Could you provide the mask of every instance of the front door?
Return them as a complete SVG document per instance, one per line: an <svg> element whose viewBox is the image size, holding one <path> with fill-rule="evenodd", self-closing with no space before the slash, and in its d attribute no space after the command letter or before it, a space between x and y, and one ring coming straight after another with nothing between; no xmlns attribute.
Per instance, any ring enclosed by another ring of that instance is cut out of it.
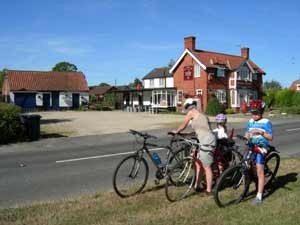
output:
<svg viewBox="0 0 300 225"><path fill-rule="evenodd" d="M80 105L79 98L80 95L77 93L73 93L72 96L72 108L74 109L78 109Z"/></svg>
<svg viewBox="0 0 300 225"><path fill-rule="evenodd" d="M43 109L45 110L49 110L50 108L50 93L43 93Z"/></svg>
<svg viewBox="0 0 300 225"><path fill-rule="evenodd" d="M55 110L59 110L59 92L52 92L52 108Z"/></svg>

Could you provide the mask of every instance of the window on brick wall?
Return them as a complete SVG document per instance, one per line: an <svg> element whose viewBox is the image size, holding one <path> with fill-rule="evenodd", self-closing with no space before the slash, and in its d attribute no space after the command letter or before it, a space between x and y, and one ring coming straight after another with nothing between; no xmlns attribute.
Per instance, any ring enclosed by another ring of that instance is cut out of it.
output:
<svg viewBox="0 0 300 225"><path fill-rule="evenodd" d="M203 94L202 89L196 89L196 95L198 95L198 96Z"/></svg>
<svg viewBox="0 0 300 225"><path fill-rule="evenodd" d="M200 65L199 64L195 64L194 67L194 75L195 79L196 77L200 77Z"/></svg>
<svg viewBox="0 0 300 225"><path fill-rule="evenodd" d="M248 67L244 66L237 72L237 79L240 80L249 80L250 78L250 71Z"/></svg>
<svg viewBox="0 0 300 225"><path fill-rule="evenodd" d="M181 103L182 103L183 91L182 90L178 90L177 93L178 101L176 102Z"/></svg>
<svg viewBox="0 0 300 225"><path fill-rule="evenodd" d="M217 77L224 77L225 75L225 69L223 68L218 68L217 71Z"/></svg>
<svg viewBox="0 0 300 225"><path fill-rule="evenodd" d="M252 73L252 80L257 80L257 73Z"/></svg>
<svg viewBox="0 0 300 225"><path fill-rule="evenodd" d="M217 90L214 92L216 96L220 103L225 103L226 101L226 90Z"/></svg>

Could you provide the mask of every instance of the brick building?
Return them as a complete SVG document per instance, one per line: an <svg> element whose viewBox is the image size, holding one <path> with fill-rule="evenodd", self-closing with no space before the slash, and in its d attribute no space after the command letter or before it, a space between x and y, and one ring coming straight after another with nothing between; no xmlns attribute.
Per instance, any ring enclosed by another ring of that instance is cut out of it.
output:
<svg viewBox="0 0 300 225"><path fill-rule="evenodd" d="M300 79L295 81L294 81L289 88L291 90L293 90L297 92L300 92Z"/></svg>
<svg viewBox="0 0 300 225"><path fill-rule="evenodd" d="M196 38L192 36L184 38L184 50L169 72L173 74L174 82L174 86L177 89L176 100L179 110L186 97L191 97L198 101L201 108L205 110L210 96L214 94L225 107L232 108L238 112L243 101L249 102L251 98L256 99L262 97L262 77L266 73L250 59L250 48L241 48L241 55L233 55L208 51L196 49L196 45L195 44Z"/></svg>

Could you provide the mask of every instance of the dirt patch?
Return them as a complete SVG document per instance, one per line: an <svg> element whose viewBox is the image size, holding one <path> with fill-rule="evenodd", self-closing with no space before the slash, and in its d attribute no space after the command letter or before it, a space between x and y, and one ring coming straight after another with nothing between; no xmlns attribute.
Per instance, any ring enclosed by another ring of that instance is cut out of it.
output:
<svg viewBox="0 0 300 225"><path fill-rule="evenodd" d="M42 112L38 113L42 116L41 123L41 131L48 133L58 133L67 136L76 136L95 135L121 132L125 132L130 129L145 130L163 128L176 128L182 121L184 117L183 115L164 114L138 113L117 111L65 111L59 112ZM249 118L239 117L229 117L227 122L240 122L247 121ZM214 121L213 117L209 120Z"/></svg>

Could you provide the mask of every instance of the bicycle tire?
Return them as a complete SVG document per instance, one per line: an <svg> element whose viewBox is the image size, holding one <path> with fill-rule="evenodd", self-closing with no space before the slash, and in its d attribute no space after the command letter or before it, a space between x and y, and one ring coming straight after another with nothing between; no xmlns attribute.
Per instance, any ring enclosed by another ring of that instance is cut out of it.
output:
<svg viewBox="0 0 300 225"><path fill-rule="evenodd" d="M131 155L126 157L119 163L114 172L113 177L113 187L115 191L119 196L123 198L131 196L141 192L144 188L147 182L149 174L149 166L144 158L137 155Z"/></svg>
<svg viewBox="0 0 300 225"><path fill-rule="evenodd" d="M168 171L165 185L165 190L166 198L171 202L173 202L181 200L185 198L190 194L195 182L196 172L195 164L194 160L190 157L186 157L177 163L173 168Z"/></svg>
<svg viewBox="0 0 300 225"><path fill-rule="evenodd" d="M242 164L240 164L229 168L223 172L216 185L214 191L214 199L216 203L219 207L225 207L230 205L239 203L242 200L246 193L249 185L249 182L247 177L245 174L245 169Z"/></svg>
<svg viewBox="0 0 300 225"><path fill-rule="evenodd" d="M268 155L267 155L264 167L265 181L265 187L267 187L271 184L275 177L278 171L280 163L280 157L278 153L276 152L272 152Z"/></svg>
<svg viewBox="0 0 300 225"><path fill-rule="evenodd" d="M168 166L168 168L172 169L172 167L173 167L179 162L185 158L189 156L190 156L190 150L185 148L181 148L181 149L176 150L172 155L170 158L170 159L167 166Z"/></svg>

